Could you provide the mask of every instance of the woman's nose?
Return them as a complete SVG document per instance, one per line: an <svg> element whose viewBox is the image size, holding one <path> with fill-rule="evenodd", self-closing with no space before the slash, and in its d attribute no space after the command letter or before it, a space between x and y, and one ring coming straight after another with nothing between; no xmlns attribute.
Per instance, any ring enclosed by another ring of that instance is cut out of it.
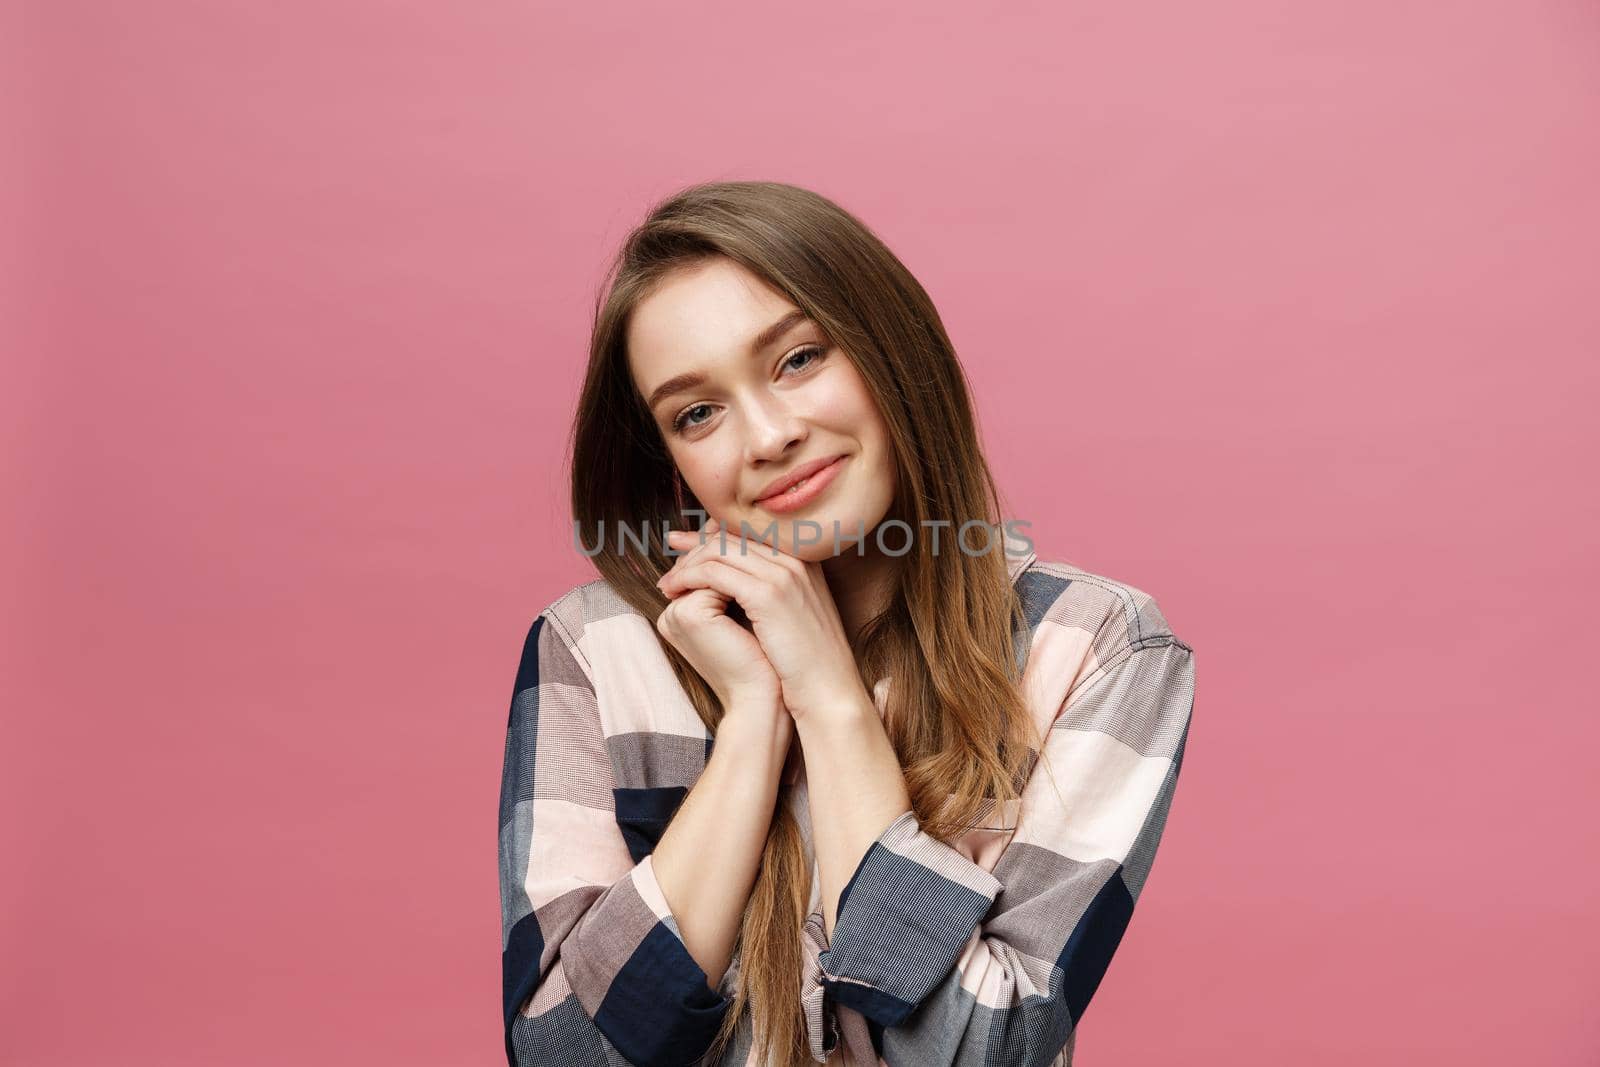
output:
<svg viewBox="0 0 1600 1067"><path fill-rule="evenodd" d="M795 443L804 440L807 430L804 420L779 401L770 399L752 404L747 424L749 458L753 460L770 460L780 458Z"/></svg>

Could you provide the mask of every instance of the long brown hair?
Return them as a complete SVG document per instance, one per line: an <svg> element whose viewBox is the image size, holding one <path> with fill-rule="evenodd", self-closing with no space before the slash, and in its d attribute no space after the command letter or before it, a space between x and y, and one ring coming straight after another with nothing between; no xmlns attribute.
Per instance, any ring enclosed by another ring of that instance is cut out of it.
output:
<svg viewBox="0 0 1600 1067"><path fill-rule="evenodd" d="M593 558L599 572L626 602L653 621L668 603L654 583L674 562L656 538L627 552L603 531L686 528L685 508L697 509L630 374L625 337L632 310L671 273L722 256L755 273L811 316L830 342L860 370L887 425L898 476L890 514L922 532L932 520L950 521L939 552L919 533L899 560L890 603L852 639L864 686L888 678L886 726L923 831L942 839L958 834L1005 801L1016 800L1041 745L1021 693L1015 634L1026 624L1002 551L949 550L949 538L969 520L1000 524L1001 499L981 449L964 373L931 299L905 266L863 223L820 194L781 182L747 181L697 184L659 201L621 245L597 302L588 364L572 438L572 510L585 547L605 543ZM748 1004L761 1062L806 1067L810 1060L801 996L803 929L811 892L811 874L799 828L789 810L789 786L783 784L735 949L740 966L733 1002L707 1062L717 1062ZM667 642L656 635L687 694L713 735L724 712L709 686Z"/></svg>

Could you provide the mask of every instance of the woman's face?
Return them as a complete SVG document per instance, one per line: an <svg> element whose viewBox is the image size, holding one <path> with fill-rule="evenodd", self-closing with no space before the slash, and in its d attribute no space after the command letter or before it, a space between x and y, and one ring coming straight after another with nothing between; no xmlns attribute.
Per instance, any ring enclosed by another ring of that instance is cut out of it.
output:
<svg viewBox="0 0 1600 1067"><path fill-rule="evenodd" d="M821 561L872 532L892 504L896 479L886 427L865 382L850 359L785 297L738 264L720 257L668 277L633 312L626 338L630 371L685 483L709 514L733 534L747 521L758 536L775 524L778 548L808 561ZM829 464L793 493L768 494L772 485L818 464Z"/></svg>

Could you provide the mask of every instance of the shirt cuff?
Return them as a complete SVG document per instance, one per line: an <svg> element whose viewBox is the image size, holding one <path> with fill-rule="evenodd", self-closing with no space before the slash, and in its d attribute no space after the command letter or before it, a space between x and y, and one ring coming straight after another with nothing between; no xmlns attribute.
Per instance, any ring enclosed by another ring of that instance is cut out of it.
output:
<svg viewBox="0 0 1600 1067"><path fill-rule="evenodd" d="M823 919L820 913L811 913L804 925L804 933L807 945L802 983L802 1001L806 1023L808 1047L813 1061L825 1064L838 1042L840 1037L833 1001L826 996L817 955L827 947L823 930Z"/></svg>
<svg viewBox="0 0 1600 1067"><path fill-rule="evenodd" d="M632 870L632 885L637 894L654 921L647 931L631 926L621 912L596 919L613 922L610 929L594 929L593 936L608 949L626 953L614 959L615 973L574 977L573 987L604 991L593 1017L598 1027L630 1062L641 1064L690 1064L702 1056L711 1044L732 1001L708 985L706 974L689 952L654 872L652 856L648 855Z"/></svg>
<svg viewBox="0 0 1600 1067"><path fill-rule="evenodd" d="M893 820L868 849L840 896L831 945L818 956L823 987L831 998L888 1028L902 1023L950 972L1003 886L999 879L946 843L924 832L913 809Z"/></svg>

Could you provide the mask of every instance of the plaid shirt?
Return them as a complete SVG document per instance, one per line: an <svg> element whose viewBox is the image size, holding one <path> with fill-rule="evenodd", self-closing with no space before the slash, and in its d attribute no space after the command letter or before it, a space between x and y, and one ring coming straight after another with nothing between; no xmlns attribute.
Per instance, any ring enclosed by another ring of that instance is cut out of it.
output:
<svg viewBox="0 0 1600 1067"><path fill-rule="evenodd" d="M838 1067L1071 1063L1078 1022L1111 961L1149 874L1180 770L1194 702L1193 651L1174 635L1150 594L1064 563L1041 561L1030 551L1007 559L1030 625L1016 640L1026 699L1046 741L1020 799L986 811L968 831L947 841L925 834L909 809L882 830L841 893L832 943L824 941L819 880L813 856L812 905L804 930L802 998L812 1059ZM657 644L655 627L598 579L572 589L536 616L526 637L511 701L500 797L499 865L505 1050L511 1067L699 1067L732 999L738 956L714 991L687 949L652 867L651 852L708 759L714 745ZM748 1010L718 1067L755 1067ZM792 808L809 851L811 834L803 771L790 771ZM887 680L873 691L882 715Z"/></svg>

